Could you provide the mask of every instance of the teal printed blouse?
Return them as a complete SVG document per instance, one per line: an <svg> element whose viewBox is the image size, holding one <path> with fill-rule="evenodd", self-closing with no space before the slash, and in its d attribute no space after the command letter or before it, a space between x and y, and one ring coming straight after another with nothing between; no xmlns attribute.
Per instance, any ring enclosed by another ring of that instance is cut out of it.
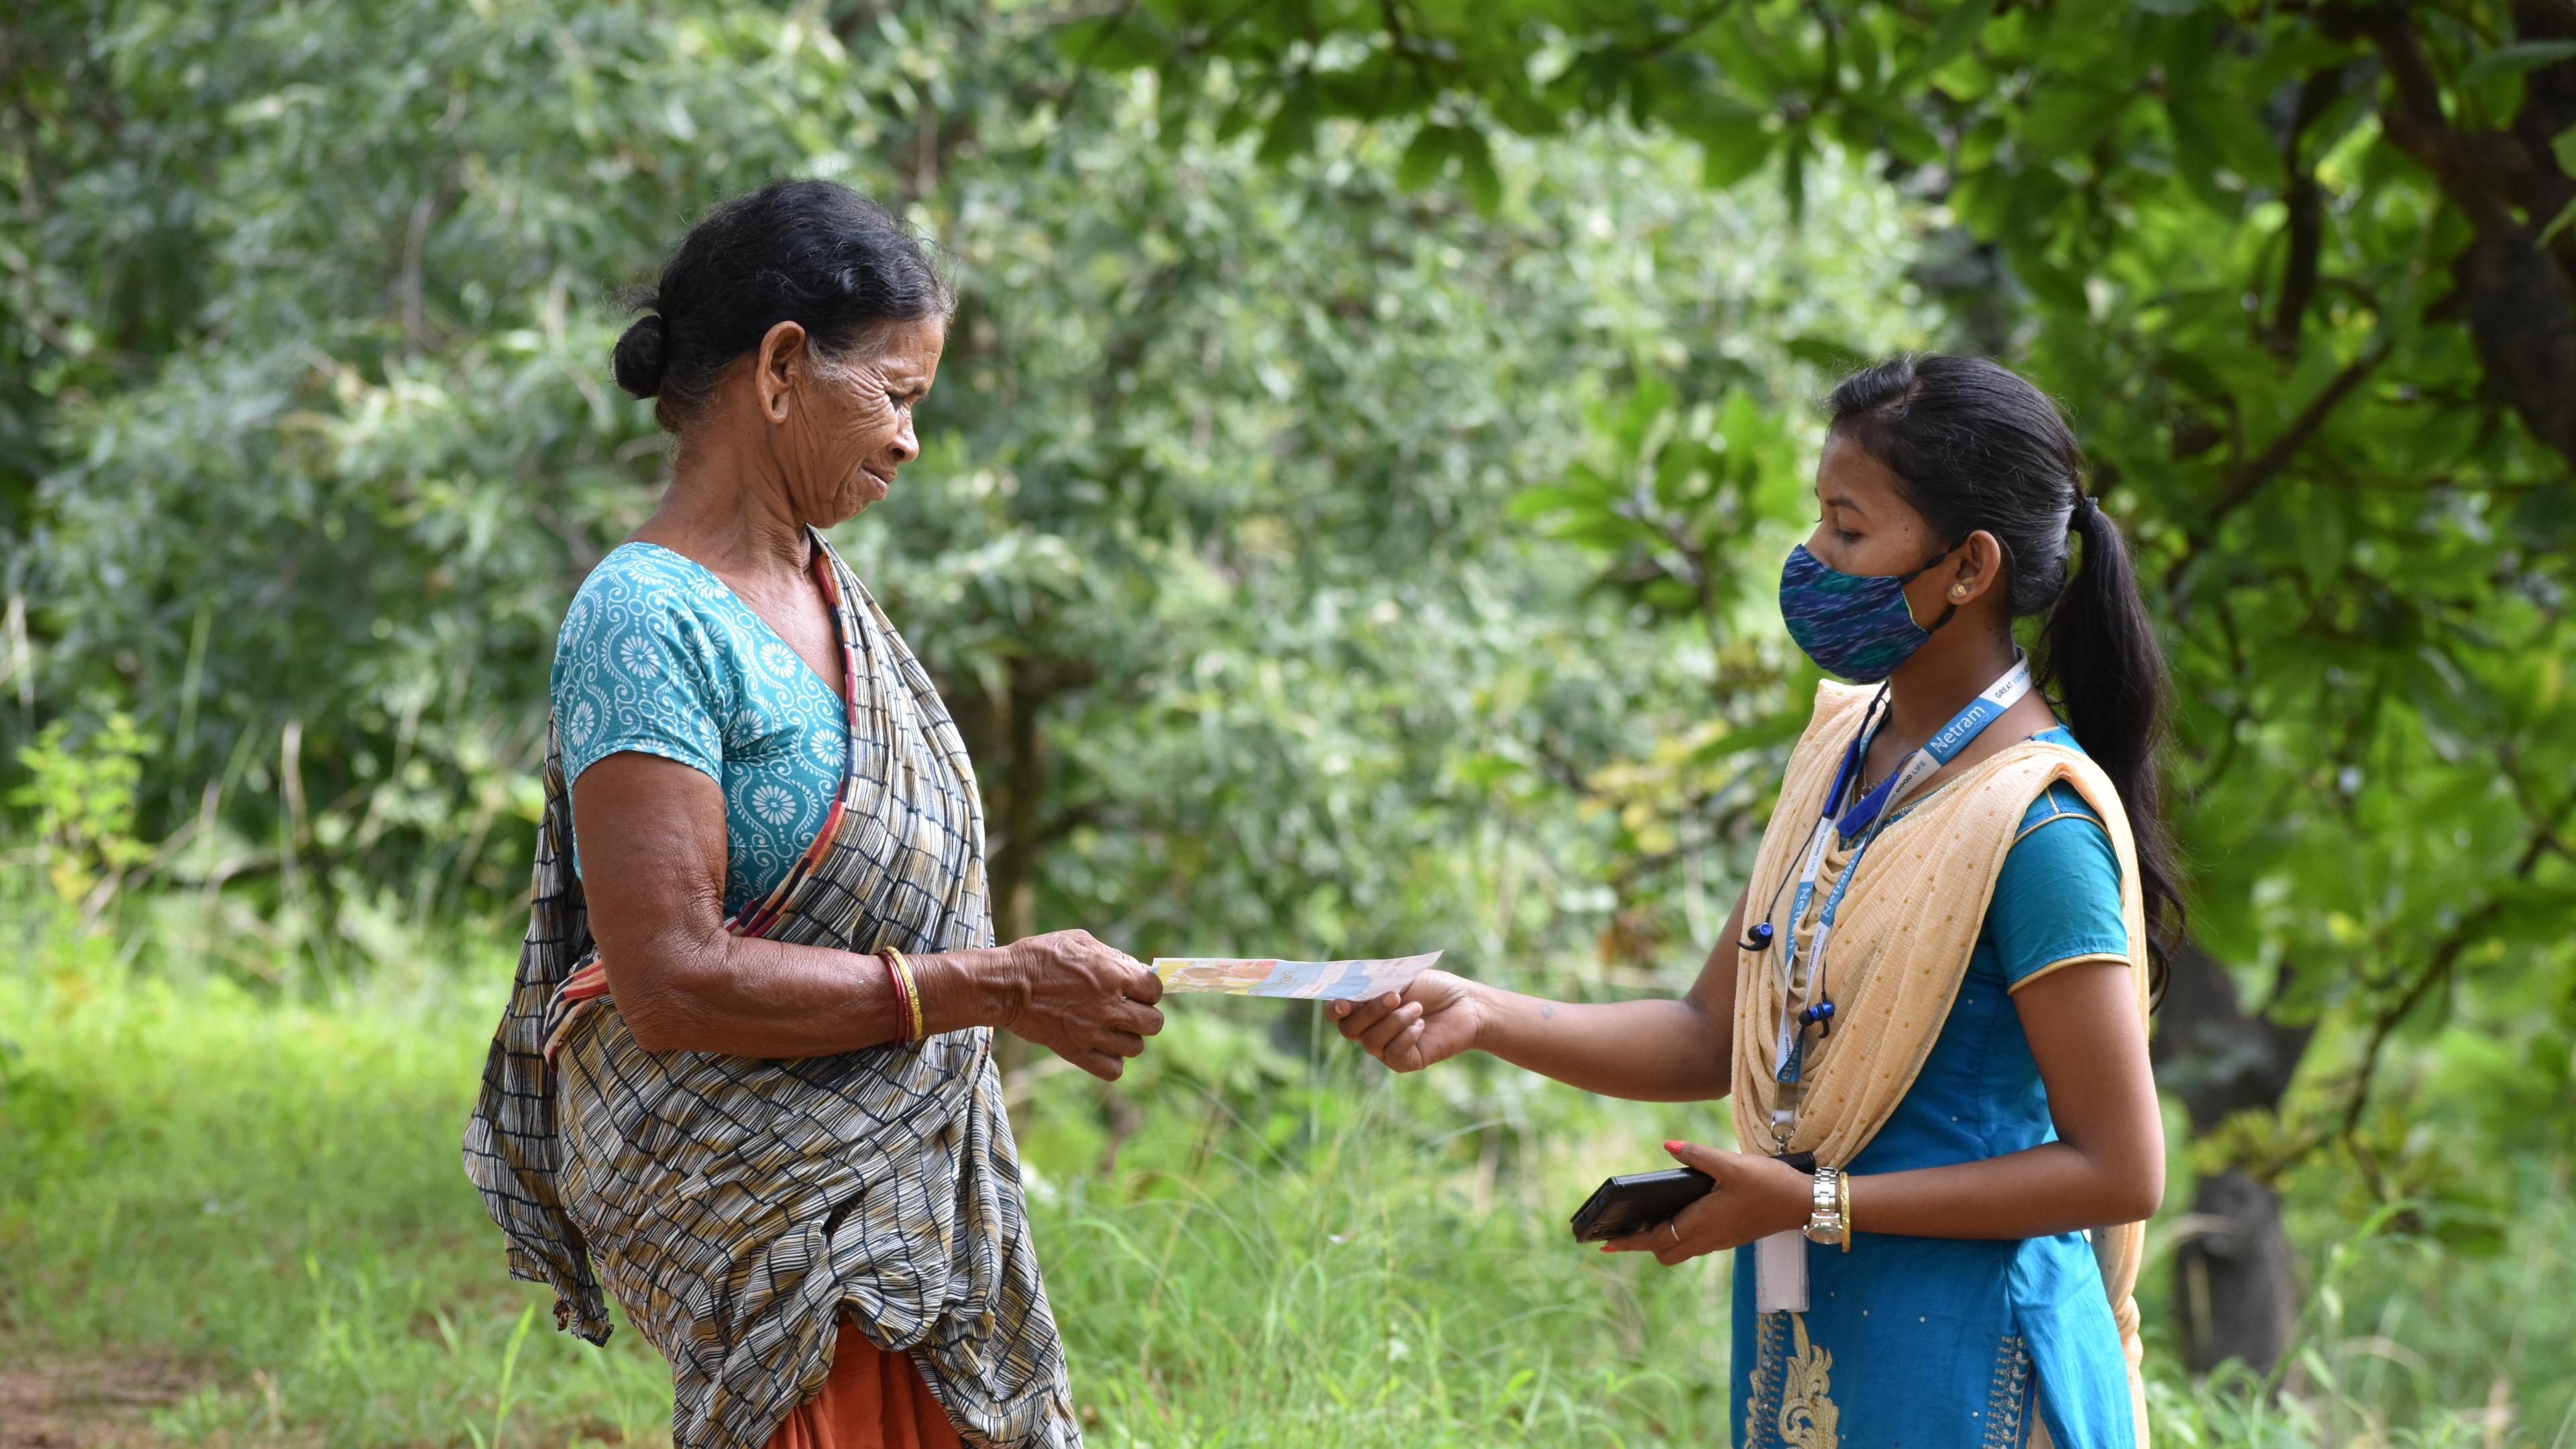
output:
<svg viewBox="0 0 2576 1449"><path fill-rule="evenodd" d="M1855 1193L1854 1215L1862 1230L1849 1251L1809 1244L1810 1312L1755 1314L1753 1248L1736 1251L1731 1381L1736 1445L1780 1449L1838 1443L1848 1449L2022 1449L2033 1417L2043 1418L2058 1449L2134 1449L2126 1361L2090 1242L2080 1233L2007 1241L1940 1240L1870 1233L1866 1194ZM2059 782L2032 803L2001 869L1957 999L1913 1086L1849 1170L1861 1176L1997 1157L2055 1140L2044 1086L2010 993L2065 964L2127 951L2117 859L2103 825L2072 787ZM2073 735L2059 726L2034 738L2076 749Z"/></svg>
<svg viewBox="0 0 2576 1449"><path fill-rule="evenodd" d="M683 555L651 544L630 541L608 554L583 582L562 625L551 675L552 706L568 786L596 761L625 750L654 754L691 766L717 782L725 799L728 859L723 905L731 917L768 896L820 832L840 785L847 742L847 714L841 697L715 574Z"/></svg>

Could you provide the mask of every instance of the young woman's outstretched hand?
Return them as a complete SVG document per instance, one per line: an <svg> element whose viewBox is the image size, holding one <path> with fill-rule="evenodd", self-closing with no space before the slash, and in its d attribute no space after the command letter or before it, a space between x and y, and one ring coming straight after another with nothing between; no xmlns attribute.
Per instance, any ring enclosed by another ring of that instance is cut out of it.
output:
<svg viewBox="0 0 2576 1449"><path fill-rule="evenodd" d="M1482 1022L1476 987L1471 982L1447 972L1427 970L1400 993L1388 993L1363 1001L1334 1001L1328 1009L1344 1037L1358 1043L1388 1067L1399 1072L1418 1071L1475 1045Z"/></svg>
<svg viewBox="0 0 2576 1449"><path fill-rule="evenodd" d="M1418 1071L1472 1047L1583 1090L1640 1100L1703 1101L1726 1095L1731 1071L1736 962L1745 906L1740 900L1697 982L1681 997L1602 1003L1570 1003L1525 995L1437 970L1423 972L1403 992L1332 1002L1327 1012L1342 1033L1396 1072Z"/></svg>

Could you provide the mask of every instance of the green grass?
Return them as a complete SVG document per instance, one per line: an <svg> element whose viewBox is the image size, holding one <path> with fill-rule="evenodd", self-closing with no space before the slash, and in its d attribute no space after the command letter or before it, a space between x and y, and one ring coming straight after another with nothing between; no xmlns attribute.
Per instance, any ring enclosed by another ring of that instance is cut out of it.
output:
<svg viewBox="0 0 2576 1449"><path fill-rule="evenodd" d="M321 1007L264 1003L219 980L184 989L123 976L106 950L91 949L0 982L0 1032L13 1040L0 1145L0 1322L24 1351L79 1357L144 1349L175 1354L207 1370L207 1388L169 1417L174 1436L265 1435L319 1428L332 1444L461 1443L545 1425L544 1441L649 1439L669 1411L666 1370L630 1333L601 1353L551 1332L551 1318L512 1349L520 1317L540 1296L499 1273L495 1236L458 1169L455 1150L487 1026L438 995Z"/></svg>
<svg viewBox="0 0 2576 1449"><path fill-rule="evenodd" d="M1467 1070L1396 1081L1323 1039L1281 1049L1264 1003L1186 1001L1139 1070L1115 1091L1043 1064L1014 1080L1037 1236L1092 1442L1113 1447L1722 1444L1728 1382L1722 1263L1671 1271L1575 1249L1562 1215L1602 1173L1655 1162L1663 1136L1719 1133L1711 1110L1604 1104L1508 1073ZM660 1441L670 1398L663 1366L630 1330L600 1351L553 1332L543 1292L503 1276L497 1236L458 1170L456 1144L507 961L489 942L457 944L463 964L376 970L365 987L299 1000L204 973L136 968L136 941L42 925L0 974L0 1358L176 1358L203 1386L157 1420L173 1440L232 1443L529 1445ZM2193 1388L2156 1366L2162 1444L2576 1444L2562 1424L2576 1324L2568 1260L2576 1229L2560 1194L2519 1218L2500 1255L2467 1261L2383 1236L2361 1237L2325 1267L2299 1394L2276 1402L2243 1382ZM2486 1412L2499 1392L2515 1427Z"/></svg>

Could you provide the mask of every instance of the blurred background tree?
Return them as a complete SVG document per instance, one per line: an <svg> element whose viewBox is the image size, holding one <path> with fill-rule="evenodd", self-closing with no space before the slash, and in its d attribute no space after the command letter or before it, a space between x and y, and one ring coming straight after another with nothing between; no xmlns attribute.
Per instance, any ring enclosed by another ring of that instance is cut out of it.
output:
<svg viewBox="0 0 2576 1449"><path fill-rule="evenodd" d="M622 319L612 291L649 277L694 212L761 176L834 175L897 202L942 241L965 293L917 484L843 537L940 673L984 762L1006 934L1083 918L1207 947L1283 927L1325 949L1461 929L1560 931L1558 898L1488 923L1494 880L1603 835L1480 837L1495 816L1523 818L1507 766L1605 759L1646 736L1626 705L1668 693L1699 661L1583 602L1589 570L1505 517L1519 488L1560 472L1584 443L1587 407L1648 366L1796 411L1817 379L1792 353L1805 321L1825 315L1872 349L1919 338L1929 314L1902 303L1903 202L1853 190L1831 218L1793 236L1774 204L1700 194L1681 147L1625 133L1518 153L1505 211L1396 185L1393 153L1277 168L1176 118L1150 82L1082 73L1046 47L1043 11L959 6L677 10L254 5L48 10L10 40L8 298L22 324L0 380L8 421L11 734L80 742L119 709L155 732L135 829L159 848L131 880L218 889L333 966L360 916L496 908L520 891L551 631L582 572L650 508L665 445L599 368ZM1793 450L1772 449L1769 494L1736 532L1795 516Z"/></svg>

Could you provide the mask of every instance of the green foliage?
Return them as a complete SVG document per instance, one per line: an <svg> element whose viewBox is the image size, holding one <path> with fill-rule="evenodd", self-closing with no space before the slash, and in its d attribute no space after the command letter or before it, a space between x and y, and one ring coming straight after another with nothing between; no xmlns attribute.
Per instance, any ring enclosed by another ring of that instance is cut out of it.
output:
<svg viewBox="0 0 2576 1449"><path fill-rule="evenodd" d="M57 719L18 754L29 779L10 793L10 803L29 810L49 883L64 901L95 904L101 890L113 891L117 874L151 857L151 848L135 837L135 792L142 773L141 759L153 744L124 713L113 713L76 742L74 719Z"/></svg>
<svg viewBox="0 0 2576 1449"><path fill-rule="evenodd" d="M218 891L277 921L312 963L361 968L370 920L498 907L522 887L551 630L582 570L641 517L665 460L645 409L607 386L613 286L646 276L694 209L780 171L841 176L898 202L942 240L966 299L903 493L841 539L940 678L982 766L1004 930L1078 921L1151 949L1221 950L1290 935L1323 952L1481 936L1496 955L1543 956L1600 923L1585 882L1617 867L1553 780L1622 756L1639 706L1690 698L1693 660L1585 601L1579 560L1513 526L1507 500L1583 447L1583 409L1642 369L1683 368L1776 406L1814 381L1773 339L1820 332L1876 348L1909 334L1896 291L1901 208L1851 192L1803 238L1776 211L1700 194L1684 147L1618 134L1552 147L1476 144L1485 205L1392 184L1400 147L1337 122L1326 129L1374 166L1259 164L1254 140L1183 120L1156 86L1072 76L1026 13L942 5L893 12L332 5L148 8L105 28L67 8L29 34L30 109L9 123L19 306L41 324L5 375L37 450L11 564L31 605L35 686L6 728L30 737L71 699L111 699L164 740L141 780L139 833L165 845L161 880Z"/></svg>

